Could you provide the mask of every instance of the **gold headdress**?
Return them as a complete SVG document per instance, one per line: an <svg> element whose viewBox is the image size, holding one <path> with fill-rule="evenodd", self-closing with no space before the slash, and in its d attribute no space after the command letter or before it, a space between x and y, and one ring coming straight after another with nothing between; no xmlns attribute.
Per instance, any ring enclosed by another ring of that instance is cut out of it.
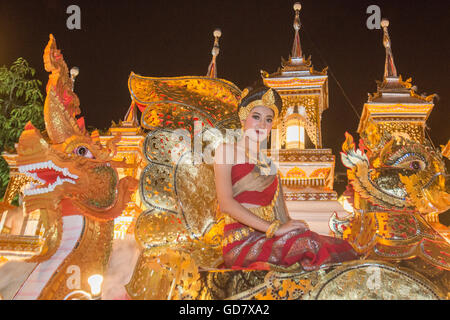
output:
<svg viewBox="0 0 450 320"><path fill-rule="evenodd" d="M253 108L257 106L263 106L269 108L274 111L274 116L273 120L275 124L278 117L279 112L278 108L276 104L275 92L273 89L269 89L262 97L260 100L256 100L252 101L247 105L240 108L238 113L240 120L245 120L248 116ZM248 95L249 91L248 89L244 89L243 93L242 91L241 101Z"/></svg>

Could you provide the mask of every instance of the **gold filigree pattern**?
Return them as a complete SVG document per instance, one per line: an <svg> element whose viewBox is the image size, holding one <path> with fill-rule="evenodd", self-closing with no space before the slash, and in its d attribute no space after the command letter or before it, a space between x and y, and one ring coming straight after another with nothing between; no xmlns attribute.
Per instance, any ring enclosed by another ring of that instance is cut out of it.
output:
<svg viewBox="0 0 450 320"><path fill-rule="evenodd" d="M334 270L321 279L320 283L308 294L308 299L321 300L410 300L428 300L445 299L446 295L432 283L421 275L410 270L406 270L390 264L381 264L375 261L367 261L363 263L346 264ZM352 279L359 279L359 281L352 281Z"/></svg>
<svg viewBox="0 0 450 320"><path fill-rule="evenodd" d="M182 244L184 242L189 240L189 234L183 221L177 213L166 212L155 209L156 210L146 211L140 214L136 222L135 231L136 240L142 248L147 249L154 247Z"/></svg>
<svg viewBox="0 0 450 320"><path fill-rule="evenodd" d="M196 165L191 161L185 161L184 164L177 166L175 179L176 185L176 192L188 229L194 237L201 238L216 222L216 212L218 205L214 180L214 171L213 166L204 163Z"/></svg>
<svg viewBox="0 0 450 320"><path fill-rule="evenodd" d="M179 160L183 154L190 150L191 144L191 137L186 132L187 135L177 134L170 130L159 129L154 131L147 135L144 142L144 154L150 163L166 165L167 166L171 166Z"/></svg>
<svg viewBox="0 0 450 320"><path fill-rule="evenodd" d="M302 299L305 294L309 293L317 282L317 272L311 273L288 273L270 272L265 279L265 289L258 293L253 297L258 300L297 300Z"/></svg>
<svg viewBox="0 0 450 320"><path fill-rule="evenodd" d="M200 286L198 268L194 260L185 252L167 249L163 252L157 253L143 253L140 257L136 268L131 281L126 287L129 294L133 299L144 300L196 299ZM142 286L144 282L146 286Z"/></svg>
<svg viewBox="0 0 450 320"><path fill-rule="evenodd" d="M150 208L158 208L163 210L167 210L171 212L178 212L178 206L174 191L173 174L173 168L165 166L153 165L149 165L144 170L141 176L140 183L141 197L146 205Z"/></svg>
<svg viewBox="0 0 450 320"><path fill-rule="evenodd" d="M256 293L261 291L260 287L263 282L264 284L265 277L268 271L255 271L245 270L241 271L231 270L217 270L206 271L201 271L201 291L199 292L198 299L205 300L241 299L237 295L243 292L250 299Z"/></svg>
<svg viewBox="0 0 450 320"><path fill-rule="evenodd" d="M392 134L396 133L401 134L407 139L415 141L419 143L424 143L425 141L424 128L422 124L418 123L414 123L406 122L407 123L399 122L381 122L377 124L379 132L388 132Z"/></svg>
<svg viewBox="0 0 450 320"><path fill-rule="evenodd" d="M129 89L133 99L140 105L145 106L150 106L144 111L142 125L149 128L161 127L162 126L176 128L182 127L189 128L191 124L197 117L204 123L211 126L225 118L232 116L236 111L240 99L241 91L232 83L224 80L205 77L187 77L161 78L143 77L132 73L129 78Z"/></svg>

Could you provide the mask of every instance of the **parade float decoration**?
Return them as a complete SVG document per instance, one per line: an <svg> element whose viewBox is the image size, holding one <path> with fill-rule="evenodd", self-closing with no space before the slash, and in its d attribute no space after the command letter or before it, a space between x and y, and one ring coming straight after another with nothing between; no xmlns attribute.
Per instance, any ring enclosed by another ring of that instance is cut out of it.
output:
<svg viewBox="0 0 450 320"><path fill-rule="evenodd" d="M242 92L231 82L217 78L220 31L216 31L211 63L206 76L163 78L146 77L131 73L128 84L132 102L124 121L110 128L107 136L88 135L81 120L77 120L78 102L65 65L52 37L44 55L46 70L51 71L46 100L46 135L27 125L17 147L17 155L6 156L13 173L8 195L26 184L23 201L28 214L23 233L17 236L3 232L0 236L0 272L5 275L0 282L0 291L4 299L57 299L99 296L99 290L89 290L89 283L94 287L110 267L132 274L124 286L130 299L373 299L449 299L450 246L436 224L436 214L449 208L444 168L441 153L424 138L423 126L432 108L432 98L419 96L412 89L410 82L397 77L386 26L384 40L387 52L387 74L377 93L365 106L359 130L362 139L358 150L349 134L343 147L342 160L348 168L350 185L344 197L354 210L348 218L332 216L330 227L337 236L348 240L362 256L361 260L321 266L318 270L308 271L278 267L246 269L225 269L222 265L222 217L218 216L212 159L217 143L237 139L232 130L241 127L236 111ZM306 88L297 87L295 107L289 120L299 128L303 125L315 149L322 149L320 134L320 116L324 104L313 104L314 119L299 111ZM119 242L132 231L140 253L136 264L108 265L112 242ZM319 90L312 88L318 101L326 102L325 73L319 75ZM324 158L315 165L334 168L334 158ZM78 285L72 281L77 270L81 271L81 281ZM283 150L282 138L273 142L276 150ZM135 176L139 176L139 195L134 193ZM296 30L294 49L297 45L299 24L293 23ZM302 184L302 176L295 175L295 184ZM263 73L263 81L277 78ZM296 20L301 6L295 4ZM301 66L306 73L311 71L306 64ZM137 109L142 113L138 126ZM333 196L332 187L326 193Z"/></svg>
<svg viewBox="0 0 450 320"><path fill-rule="evenodd" d="M73 80L69 76L69 71L61 53L57 48L52 34L44 53L44 63L46 71L51 72L46 89L47 95L44 106L45 128L45 135L41 133L29 123L25 128L16 147L17 155L7 157L12 173L8 194L9 198L16 192L22 192L25 212L21 230L16 234L2 232L0 236L0 254L3 260L0 269L2 276L2 295L4 299L84 299L91 296L91 288L98 286L109 258L113 233L113 219L121 214L132 193L137 187L137 180L127 177L119 180L115 167L124 165L112 161L118 139L111 140L107 147L102 147L98 139L91 137L85 128L83 118L76 118L80 113L78 96L73 92Z"/></svg>
<svg viewBox="0 0 450 320"><path fill-rule="evenodd" d="M343 164L348 168L349 185L344 195L354 208L353 215L345 219L338 219L335 215L330 221L330 227L336 234L350 242L356 250L369 259L380 259L394 262L417 271L449 292L450 288L450 254L449 229L439 222L438 215L450 208L450 195L446 187L446 170L443 154L425 137L425 123L433 107L433 95L427 96L417 95L410 79L403 81L395 66L388 30L389 20L383 20L382 25L384 34L383 43L386 49L386 57L384 77L383 81L378 83L378 92L369 96L369 101L365 104L358 129L361 138L358 150L352 136L347 132L341 155Z"/></svg>
<svg viewBox="0 0 450 320"><path fill-rule="evenodd" d="M142 252L127 290L131 298L136 299L400 299L448 299L448 262L449 246L441 236L431 228L426 228L427 221L418 219L415 232L424 239L422 232L426 232L428 242L423 242L425 255L431 258L420 264L409 260L415 256L397 256L395 260L368 254L371 248L366 246L359 251L366 259L346 263L322 266L320 270L309 272L279 268L252 270L222 269L221 264L221 220L215 215L217 208L214 186L212 166L204 163L195 164L194 140L199 134L210 137L208 147L214 146L222 137L212 133L237 126L233 119L239 98L239 91L230 83L213 77L155 78L143 77L132 74L129 80L130 92L135 103L140 105L143 111L142 124L153 130L147 137L145 152L149 164L140 179L140 191L148 210L138 218L135 230ZM334 217L331 221L332 229L341 237L346 226L347 233L354 229L356 235L364 235L372 230L352 216L342 221ZM399 251L398 245L387 236L384 250ZM437 153L433 175L443 169ZM392 216L392 222L405 218L416 221L413 215L406 216ZM384 232L389 223L379 224L374 233ZM185 137L173 133L179 128L187 128ZM440 198L439 203L447 196L444 190L437 191ZM416 204L409 204L409 209L414 210ZM202 124L196 126L194 122L200 120ZM444 210L447 205L441 205L439 209ZM364 157L361 151L353 152ZM444 175L437 174L440 180ZM367 191L375 193L374 188Z"/></svg>

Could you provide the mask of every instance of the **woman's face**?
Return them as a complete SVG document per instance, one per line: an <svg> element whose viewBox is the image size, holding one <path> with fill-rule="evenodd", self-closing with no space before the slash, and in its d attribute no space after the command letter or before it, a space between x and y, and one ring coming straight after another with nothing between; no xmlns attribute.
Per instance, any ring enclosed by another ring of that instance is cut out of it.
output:
<svg viewBox="0 0 450 320"><path fill-rule="evenodd" d="M271 109L264 106L255 106L251 111L249 115L245 121L242 121L242 126L244 130L244 134L251 140L260 142L266 139L270 134L272 127L273 123L274 113Z"/></svg>

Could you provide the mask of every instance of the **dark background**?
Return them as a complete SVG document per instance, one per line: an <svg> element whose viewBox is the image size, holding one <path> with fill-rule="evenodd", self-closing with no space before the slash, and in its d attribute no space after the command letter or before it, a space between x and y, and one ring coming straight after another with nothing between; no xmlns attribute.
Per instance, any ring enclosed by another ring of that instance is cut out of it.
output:
<svg viewBox="0 0 450 320"><path fill-rule="evenodd" d="M222 31L218 61L218 77L234 82L241 90L259 78L261 69L273 73L280 65L281 57L288 58L293 40L294 1L280 0L262 1L245 0L239 1L117 0L113 1L99 0L72 1L56 0L0 0L0 65L10 65L17 57L24 57L37 71L38 78L45 84L48 76L43 67L42 56L49 33L53 33L69 67L77 66L81 69L74 88L81 101L81 108L88 127L107 128L112 122L123 118L130 104L127 80L131 71L146 76L164 76L205 75L210 61L214 29L219 27ZM397 69L404 79L413 77L413 84L418 86L418 93L438 94L434 109L427 123L431 129L427 131L436 146L446 144L450 136L448 127L449 87L449 24L450 0L419 1L303 0L300 15L302 26L300 33L302 48L306 56L311 55L316 71L329 66L329 109L323 113L322 130L324 147L332 148L337 157L336 170L344 173L345 169L340 162L339 155L346 130L357 138L356 131L363 105L367 100L367 93L376 91L376 80L382 80L385 57L381 30L370 30L366 28L367 7L373 4L380 5L382 16L391 20L389 29ZM81 8L81 30L67 30L67 6L75 4ZM350 102L345 97L337 82L338 80Z"/></svg>

